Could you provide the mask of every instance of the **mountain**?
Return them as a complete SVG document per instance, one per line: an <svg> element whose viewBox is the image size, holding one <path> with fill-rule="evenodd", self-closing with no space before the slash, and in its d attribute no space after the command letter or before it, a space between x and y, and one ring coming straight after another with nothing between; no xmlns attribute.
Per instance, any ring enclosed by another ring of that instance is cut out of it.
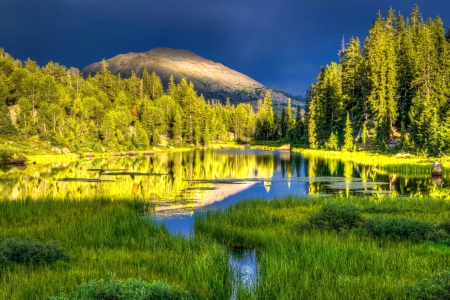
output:
<svg viewBox="0 0 450 300"><path fill-rule="evenodd" d="M166 88L169 81L170 75L174 76L175 82L179 82L183 78L193 83L197 92L203 94L206 99L216 99L220 100L224 103L228 97L232 103L250 102L255 107L258 99L263 99L267 90L271 93L274 106L287 105L287 99L292 98L292 106L303 105L304 102L302 98L291 95L285 92L267 87L245 75L229 68L220 63L213 62L186 50L177 50L169 48L155 48L147 52L120 54L107 60L109 70L114 74L120 73L124 77L130 77L133 70L139 77L145 67L150 73L155 71L162 81ZM101 61L87 66L82 70L83 76L93 75L101 69Z"/></svg>

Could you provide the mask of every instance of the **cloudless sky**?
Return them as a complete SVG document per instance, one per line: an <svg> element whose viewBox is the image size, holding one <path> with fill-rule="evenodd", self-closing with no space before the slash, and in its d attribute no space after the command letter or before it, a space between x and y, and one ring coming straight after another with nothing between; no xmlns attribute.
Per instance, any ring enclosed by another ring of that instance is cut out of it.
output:
<svg viewBox="0 0 450 300"><path fill-rule="evenodd" d="M423 0L417 1L395 0L263 0L60 0L0 0L0 46L14 57L25 60L29 57L44 66L50 60L71 67L83 68L88 64L123 53L132 52L145 52L156 47L168 47L188 50L243 73L267 86L283 90L295 95L304 95L310 84L314 82L321 66L337 60L337 55L343 35L347 41L351 36L359 36L363 42L379 10L385 17L390 7L409 17L414 4L418 4L425 20L440 15L447 30L450 25L450 5L444 0Z"/></svg>

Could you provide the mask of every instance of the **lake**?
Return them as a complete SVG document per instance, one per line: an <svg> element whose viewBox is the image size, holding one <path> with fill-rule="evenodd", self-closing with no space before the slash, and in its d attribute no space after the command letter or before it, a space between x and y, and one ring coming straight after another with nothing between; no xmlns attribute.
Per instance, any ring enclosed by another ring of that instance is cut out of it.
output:
<svg viewBox="0 0 450 300"><path fill-rule="evenodd" d="M116 199L143 199L147 201L153 216L158 223L165 225L170 232L188 235L193 233L194 219L196 215L212 209L223 209L245 198L270 198L291 195L311 195L338 194L345 196L352 194L373 196L388 195L415 197L429 196L446 198L449 193L447 176L436 178L430 177L431 167L410 165L402 166L398 172L377 166L358 164L352 162L335 159L322 158L287 152L249 150L221 150L176 152L160 153L152 156L122 157L101 157L80 159L72 162L64 162L64 155L59 163L28 165L24 170L3 166L0 170L0 191L2 198L12 200L25 198L38 199L44 197L67 199L106 197Z"/></svg>

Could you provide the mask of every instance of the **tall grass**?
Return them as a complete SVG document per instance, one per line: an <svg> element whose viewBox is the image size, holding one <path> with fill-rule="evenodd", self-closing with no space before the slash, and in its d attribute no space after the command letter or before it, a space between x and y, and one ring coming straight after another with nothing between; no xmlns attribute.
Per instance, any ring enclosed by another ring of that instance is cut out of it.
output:
<svg viewBox="0 0 450 300"><path fill-rule="evenodd" d="M260 277L255 293L257 299L405 299L406 286L450 268L450 247L432 243L417 243L409 240L400 241L384 238L376 238L351 231L341 231L297 230L297 224L308 222L313 215L320 211L324 204L353 205L359 208L363 213L364 218L406 218L426 222L443 222L450 218L450 201L427 199L385 198L379 199L366 197L342 198L333 197L304 199L293 197L284 199L243 201L223 212L211 212L204 216L196 219L196 234L209 236L224 244L242 247L257 247ZM250 293L244 291L238 298L248 298ZM373 207L382 208L375 213ZM370 213L364 211L371 206Z"/></svg>
<svg viewBox="0 0 450 300"><path fill-rule="evenodd" d="M288 197L283 199L261 200L245 200L223 211L210 212L197 218L195 224L195 237L171 236L164 227L158 227L151 219L143 202L100 199L78 200L0 201L0 238L27 239L48 243L52 241L69 254L69 259L47 264L23 264L13 263L0 271L0 299L41 299L51 295L60 295L62 286L67 294L74 292L80 284L103 278L106 282L108 275L114 273L117 279L135 278L149 282L159 280L188 291L193 297L203 299L230 299L232 280L227 246L256 249L259 277L252 291L242 285L237 288L236 299L405 299L411 285L450 269L450 247L435 243L374 237L343 228L336 230L299 230L298 224L308 222L327 204L356 206L365 220L376 218L383 219L400 218L432 223L443 223L450 218L450 201L434 199L343 197L308 198Z"/></svg>
<svg viewBox="0 0 450 300"><path fill-rule="evenodd" d="M155 225L148 216L137 213L144 208L143 203L126 201L111 201L104 199L97 199L77 201L42 199L38 201L26 200L22 201L0 201L0 237L22 239L27 237L44 242L54 241L68 253L70 258L69 262L59 261L55 264L33 265L23 265L15 264L3 270L0 276L0 299L26 299L43 298L50 295L58 295L62 286L69 293L75 290L76 286L85 281L105 278L113 271L118 279L139 278L150 282L154 280L163 280L186 289L195 297L224 299L229 298L230 290L228 264L228 253L224 247L200 237L188 239L178 236L171 236L166 230Z"/></svg>

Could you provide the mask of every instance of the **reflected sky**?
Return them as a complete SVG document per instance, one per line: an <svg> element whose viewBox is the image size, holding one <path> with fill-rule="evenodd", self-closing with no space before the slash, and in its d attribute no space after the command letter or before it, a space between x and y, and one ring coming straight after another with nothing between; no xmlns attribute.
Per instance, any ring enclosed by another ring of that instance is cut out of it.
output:
<svg viewBox="0 0 450 300"><path fill-rule="evenodd" d="M26 169L9 168L3 165L0 171L0 194L3 199L10 200L29 198L37 200L43 198L67 199L98 198L144 200L149 204L151 215L159 223L165 225L170 232L186 235L192 234L194 218L206 210L223 209L247 198L271 198L292 195L336 194L346 196L354 194L371 196L375 194L415 197L431 196L436 197L449 198L450 193L448 177L432 178L426 166L402 165L384 168L324 157L307 156L297 153L255 150L238 150L194 151L161 153L148 157L143 156L131 157L98 157L73 161L64 161L65 155L60 155L61 162L45 164L27 165Z"/></svg>

